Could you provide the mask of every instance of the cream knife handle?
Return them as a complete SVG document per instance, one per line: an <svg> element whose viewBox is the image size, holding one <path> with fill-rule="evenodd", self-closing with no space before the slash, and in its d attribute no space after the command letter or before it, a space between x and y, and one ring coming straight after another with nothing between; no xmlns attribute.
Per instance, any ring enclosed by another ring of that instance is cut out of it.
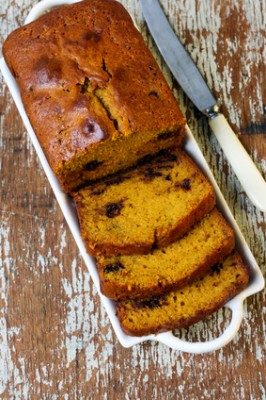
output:
<svg viewBox="0 0 266 400"><path fill-rule="evenodd" d="M217 115L209 119L209 124L227 158L246 193L254 205L262 211L266 212L266 183L262 176L243 146L230 126L223 114L218 113Z"/></svg>

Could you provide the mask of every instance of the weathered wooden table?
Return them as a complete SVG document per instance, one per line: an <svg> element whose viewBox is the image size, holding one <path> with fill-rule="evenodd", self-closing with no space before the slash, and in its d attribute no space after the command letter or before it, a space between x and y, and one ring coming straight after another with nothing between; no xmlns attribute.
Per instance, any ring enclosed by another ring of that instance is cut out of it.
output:
<svg viewBox="0 0 266 400"><path fill-rule="evenodd" d="M163 345L148 342L125 350L118 342L55 199L6 86L1 78L0 123L1 185L0 348L0 399L183 399L250 399L257 400L266 399L265 376L265 293L260 293L245 301L245 319L236 338L223 349L210 354L194 355L174 351ZM171 22L202 71L212 89L223 105L223 111L265 178L266 163L265 97L263 105L263 77L265 58L265 8L263 0L163 0L162 4ZM178 88L158 54L143 22L137 0L122 0L123 4L131 11L176 95L190 126L248 243L263 271L266 259L265 239L266 225L265 215L257 210L248 200L210 131L205 120L193 107ZM21 24L36 0L0 0L0 39L2 43L8 33ZM188 336L190 340L207 339L219 334L226 316L223 310L213 317L182 334Z"/></svg>

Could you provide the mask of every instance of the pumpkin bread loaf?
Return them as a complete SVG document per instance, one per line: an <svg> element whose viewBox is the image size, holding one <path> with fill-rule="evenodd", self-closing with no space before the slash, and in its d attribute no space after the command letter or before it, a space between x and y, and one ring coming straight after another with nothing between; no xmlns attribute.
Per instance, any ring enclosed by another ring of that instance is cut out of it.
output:
<svg viewBox="0 0 266 400"><path fill-rule="evenodd" d="M231 253L234 247L234 232L216 208L214 210L193 227L185 236L167 247L160 249L154 249L150 254L144 255L126 255L108 258L100 257L96 260L99 272L101 289L102 293L111 299L134 298L142 298L161 294L171 290L171 289L184 286L191 281L203 276L212 266L218 262L225 256Z"/></svg>
<svg viewBox="0 0 266 400"><path fill-rule="evenodd" d="M246 287L249 279L248 271L237 252L234 251L231 255L227 257L224 261L214 266L210 270L204 277L180 289L174 290L164 295L153 297L143 300L122 300L117 303L118 315L123 331L129 335L139 336L152 334L174 329L187 327L203 319L222 306Z"/></svg>
<svg viewBox="0 0 266 400"><path fill-rule="evenodd" d="M185 120L165 79L152 55L124 7L116 0L86 0L56 8L31 23L12 32L3 45L4 57L18 84L25 109L41 146L51 167L65 190L74 196L80 222L82 235L89 254L96 255L102 293L118 302L118 314L123 329L127 334L142 335L190 325L224 304L247 284L248 276L239 256L235 253L223 262L210 269L232 251L234 244L233 232L221 215L214 207L215 199L211 184L187 155L180 148L185 128Z"/></svg>
<svg viewBox="0 0 266 400"><path fill-rule="evenodd" d="M188 230L214 207L215 201L213 189L210 183L187 155L180 149L163 150L155 157L145 158L143 164L105 179L79 190L74 196L79 216L82 236L90 254L110 256L121 254L144 254L149 252L154 246L165 247L185 234Z"/></svg>
<svg viewBox="0 0 266 400"><path fill-rule="evenodd" d="M181 113L176 101L157 64L127 12L119 2L112 0L89 0L56 8L33 22L12 32L5 42L3 48L4 57L19 86L23 102L33 128L52 168L66 190L72 191L85 181L97 179L133 165L144 155L155 153L161 149L180 144L185 126L185 120Z"/></svg>

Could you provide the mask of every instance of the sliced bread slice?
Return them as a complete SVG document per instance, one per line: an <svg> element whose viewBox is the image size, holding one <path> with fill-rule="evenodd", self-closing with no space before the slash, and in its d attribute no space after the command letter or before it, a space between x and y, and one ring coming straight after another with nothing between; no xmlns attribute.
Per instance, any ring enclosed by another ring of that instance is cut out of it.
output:
<svg viewBox="0 0 266 400"><path fill-rule="evenodd" d="M143 163L136 168L117 174L81 189L74 195L80 222L82 236L88 252L93 255L101 254L108 256L123 254L147 254L154 246L165 247L184 235L188 230L214 207L215 199L212 186L192 160L181 149L173 149L162 151L155 157L144 158Z"/></svg>
<svg viewBox="0 0 266 400"><path fill-rule="evenodd" d="M183 328L193 324L203 319L222 306L240 292L247 285L249 278L248 271L236 250L221 263L217 264L202 278L188 285L181 289L174 290L164 295L142 300L122 300L117 303L118 309L118 315L122 329L128 335L140 336L157 333L178 328Z"/></svg>
<svg viewBox="0 0 266 400"><path fill-rule="evenodd" d="M103 294L112 299L131 298L139 298L162 294L174 288L185 286L189 282L203 276L210 268L233 250L234 246L234 236L233 231L218 210L215 209L193 227L185 236L167 247L159 249L155 249L150 254L144 255L125 255L107 258L102 256L97 259L97 263L101 284L101 289Z"/></svg>

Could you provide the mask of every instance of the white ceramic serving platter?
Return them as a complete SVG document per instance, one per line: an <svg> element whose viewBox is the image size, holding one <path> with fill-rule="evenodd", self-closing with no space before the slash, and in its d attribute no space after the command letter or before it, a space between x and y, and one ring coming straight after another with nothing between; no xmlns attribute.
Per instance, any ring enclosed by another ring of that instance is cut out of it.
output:
<svg viewBox="0 0 266 400"><path fill-rule="evenodd" d="M204 342L188 342L175 337L170 331L156 335L152 335L141 337L132 337L123 333L116 315L114 303L100 293L99 279L94 259L87 254L86 250L81 237L78 220L73 202L71 198L63 192L60 184L50 167L29 121L22 103L18 86L3 58L0 61L0 68L11 93L46 174L63 213L97 289L102 302L108 314L115 332L121 344L125 347L129 347L148 340L160 342L174 349L192 353L203 353L213 351L224 346L233 339L237 332L243 318L243 301L249 296L254 294L263 289L264 285L264 280L261 272L241 232L234 219L200 150L188 126L185 138L185 149L199 166L212 183L216 192L218 207L234 229L236 238L236 246L244 261L249 266L251 278L247 288L232 300L225 305L232 310L231 321L221 336L212 340ZM75 3L75 0L43 0L33 7L26 20L25 23L29 23L51 8L61 5Z"/></svg>

